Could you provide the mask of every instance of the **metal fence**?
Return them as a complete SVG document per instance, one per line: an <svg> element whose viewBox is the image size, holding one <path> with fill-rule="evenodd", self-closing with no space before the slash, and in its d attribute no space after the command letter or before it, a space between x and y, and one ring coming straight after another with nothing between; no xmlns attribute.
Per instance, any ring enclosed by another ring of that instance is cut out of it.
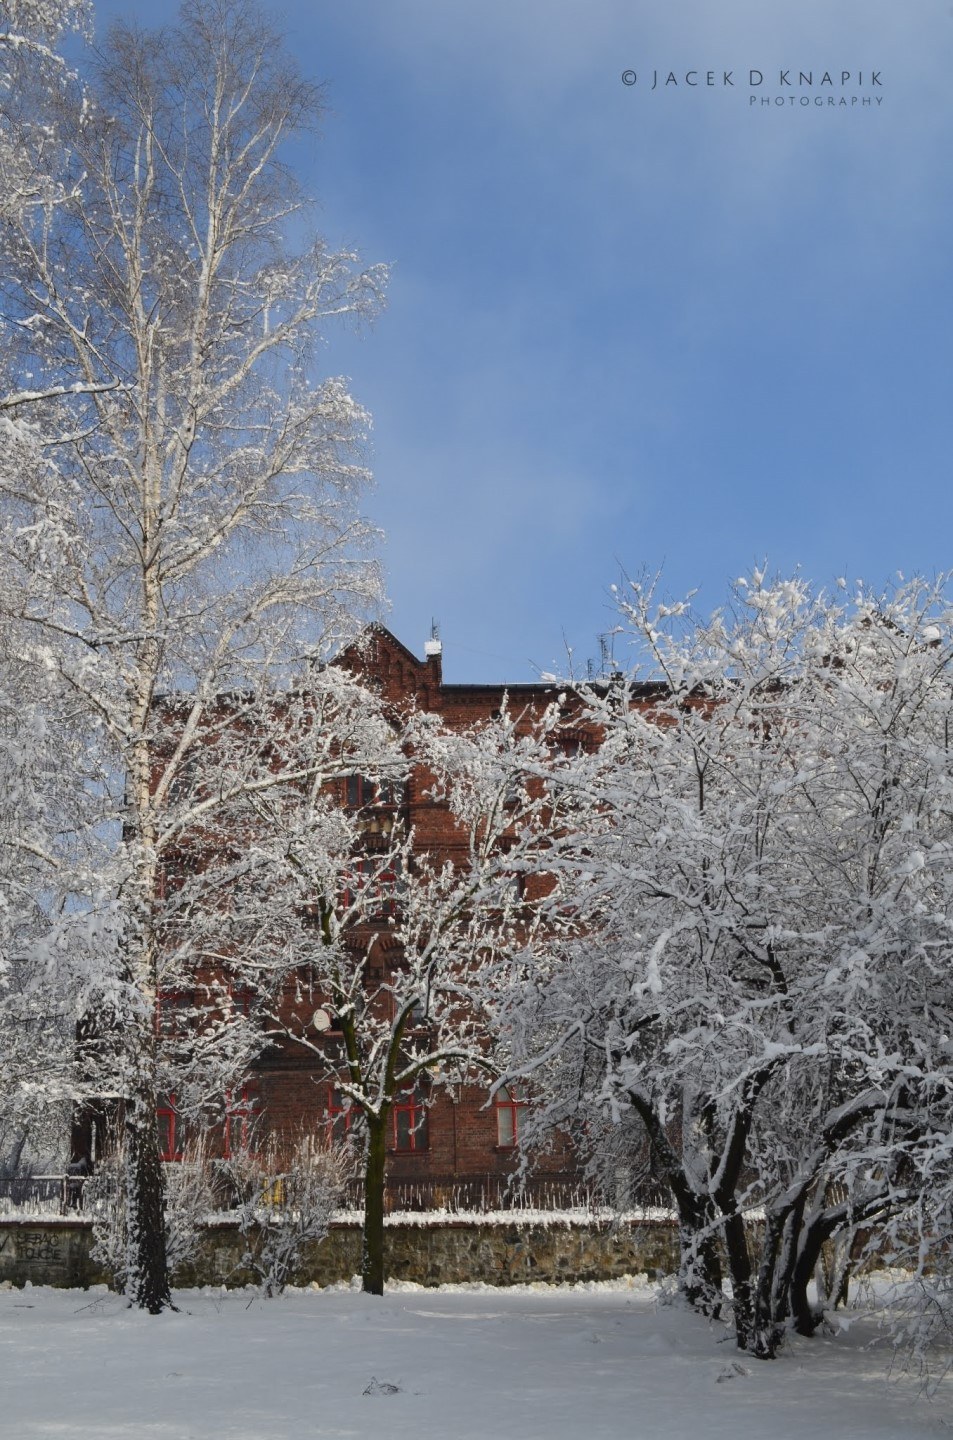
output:
<svg viewBox="0 0 953 1440"><path fill-rule="evenodd" d="M11 1177L0 1177L0 1214L16 1211L58 1212L66 1209L68 1200L78 1197L81 1205L83 1179L79 1177L70 1177L72 1193L67 1195L67 1178L63 1175L19 1175Z"/></svg>
<svg viewBox="0 0 953 1440"><path fill-rule="evenodd" d="M392 1178L387 1181L385 1203L388 1212L429 1212L440 1211L470 1215L501 1211L587 1212L620 1209L663 1207L672 1203L658 1185L642 1185L624 1194L588 1183L575 1171L535 1173L522 1179L498 1174L488 1174L472 1177L434 1176L418 1179ZM362 1210L364 1202L363 1180L350 1181L345 1194L344 1208Z"/></svg>
<svg viewBox="0 0 953 1440"><path fill-rule="evenodd" d="M663 1190L655 1184L642 1184L623 1194L584 1182L576 1172L537 1173L522 1180L495 1173L463 1178L450 1175L421 1178L392 1178L387 1181L385 1200L387 1212L441 1212L464 1215L503 1211L585 1212L660 1207L670 1204ZM0 1178L0 1215L16 1213L82 1213L85 1178L60 1175L25 1175ZM356 1179L348 1183L340 1208L347 1211L362 1211L364 1206L364 1180Z"/></svg>

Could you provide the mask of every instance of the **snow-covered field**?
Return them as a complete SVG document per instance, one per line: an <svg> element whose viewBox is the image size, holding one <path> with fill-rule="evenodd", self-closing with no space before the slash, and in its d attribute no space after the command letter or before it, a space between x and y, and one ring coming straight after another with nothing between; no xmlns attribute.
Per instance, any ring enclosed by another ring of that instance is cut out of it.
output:
<svg viewBox="0 0 953 1440"><path fill-rule="evenodd" d="M181 1292L179 1313L154 1318L131 1312L107 1292L0 1291L0 1436L22 1440L312 1440L316 1437L376 1437L391 1440L689 1440L803 1440L804 1434L839 1440L916 1440L949 1434L942 1401L930 1405L913 1385L887 1380L888 1355L871 1321L856 1317L846 1334L793 1343L781 1359L769 1364L741 1360L723 1332L672 1306L658 1306L655 1288L637 1280L589 1287L425 1290L402 1285L376 1300L354 1291L293 1292L269 1303L242 1293Z"/></svg>

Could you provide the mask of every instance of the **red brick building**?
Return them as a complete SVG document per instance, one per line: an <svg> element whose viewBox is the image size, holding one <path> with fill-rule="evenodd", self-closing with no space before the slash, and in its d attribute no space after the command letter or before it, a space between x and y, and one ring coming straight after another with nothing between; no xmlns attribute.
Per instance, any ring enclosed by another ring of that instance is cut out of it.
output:
<svg viewBox="0 0 953 1440"><path fill-rule="evenodd" d="M492 1100L486 1087L460 1085L406 1096L393 1110L388 1149L388 1193L391 1206L427 1208L450 1203L484 1205L505 1201L508 1180L514 1169L524 1098L512 1090L500 1090ZM449 730L468 730L499 714L504 704L526 729L557 696L552 684L444 684L440 641L428 641L421 660L382 626L375 625L337 662L353 670L398 716L413 709L438 715ZM332 1015L327 1015L326 1047L327 1067L319 1072L313 1055L289 1042L269 1048L255 1061L243 1104L236 1113L236 1136L247 1110L256 1112L260 1126L290 1132L324 1127L341 1138L351 1119L328 1072L341 1057ZM340 801L345 807L368 807L375 823L414 831L414 850L450 860L462 840L446 807L431 798L424 776L414 770L399 794L371 795L369 784L356 774L341 784ZM579 1176L565 1150L534 1173L526 1185L529 1196L561 1203L580 1187ZM382 916L378 948L385 966L390 938ZM575 743L567 710L562 743Z"/></svg>
<svg viewBox="0 0 953 1440"><path fill-rule="evenodd" d="M489 1207L507 1201L526 1100L515 1090L502 1089L491 1098L488 1086L459 1084L418 1090L398 1099L391 1116L387 1165L388 1202L392 1208ZM318 996L288 996L285 1007L308 1032L307 1047L277 1033L252 1060L245 1083L224 1097L225 1118L211 1127L212 1148L226 1157L271 1135L323 1134L342 1139L358 1112L347 1108L333 1076L344 1068L341 1037L334 1015ZM552 684L444 684L440 641L428 641L421 660L382 626L374 625L336 660L378 693L395 720L413 711L437 715L449 731L468 731L499 715L504 706L526 732L557 696ZM364 838L370 856L394 827L414 835L414 851L450 861L463 842L448 808L432 797L427 775L412 767L407 783L386 792L356 773L337 782L339 804L369 817ZM204 1020L222 1006L222 978L206 974L203 999L200 986L159 992L156 1029L160 1050L188 1049ZM564 1204L577 1194L582 1182L566 1148L560 1146L525 1182L528 1200ZM117 1101L84 1105L74 1117L72 1160L101 1158L110 1148ZM187 1151L190 1132L175 1094L164 1095L158 1110L160 1149L165 1162L179 1161ZM396 890L386 891L386 876L381 876L382 904L378 921L355 936L355 944L369 950L370 929L381 968L399 961L387 916L397 903ZM560 743L568 747L589 743L589 737L572 726L573 698L564 699ZM254 995L228 985L229 1005L254 1005ZM90 1030L95 1047L97 1023L93 1017Z"/></svg>

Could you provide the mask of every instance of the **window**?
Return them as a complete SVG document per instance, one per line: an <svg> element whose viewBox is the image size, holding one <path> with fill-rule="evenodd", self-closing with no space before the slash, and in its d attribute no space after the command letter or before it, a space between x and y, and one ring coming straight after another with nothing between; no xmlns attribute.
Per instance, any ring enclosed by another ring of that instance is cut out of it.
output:
<svg viewBox="0 0 953 1440"><path fill-rule="evenodd" d="M503 888L506 898L512 904L520 903L524 897L524 876L520 873L511 873L503 877Z"/></svg>
<svg viewBox="0 0 953 1440"><path fill-rule="evenodd" d="M198 798L198 781L200 773L200 757L193 748L179 759L171 779L167 793L169 802L174 803L184 800ZM171 755L165 762L165 769L172 762Z"/></svg>
<svg viewBox="0 0 953 1440"><path fill-rule="evenodd" d="M503 792L503 803L507 806L515 806L521 801L523 794L522 780L519 774L510 774L505 778Z"/></svg>
<svg viewBox="0 0 953 1440"><path fill-rule="evenodd" d="M330 1088L328 1092L327 1111L329 1138L333 1143L344 1143L350 1136L352 1124L355 1118L354 1105L338 1088Z"/></svg>
<svg viewBox="0 0 953 1440"><path fill-rule="evenodd" d="M356 813L359 830L368 849L379 852L387 849L397 821L397 811L404 799L404 789L402 784L388 780L375 781L359 775L350 775L345 781L345 799L347 808Z"/></svg>
<svg viewBox="0 0 953 1440"><path fill-rule="evenodd" d="M412 1031L419 1030L427 1026L428 1022L428 1018L425 1006L423 1000L415 1000L406 1019L406 1029Z"/></svg>
<svg viewBox="0 0 953 1440"><path fill-rule="evenodd" d="M398 858L386 863L379 864L374 871L373 880L373 894L379 907L378 913L390 915L396 914L398 893L402 887L401 863Z"/></svg>
<svg viewBox="0 0 953 1440"><path fill-rule="evenodd" d="M376 796L377 788L375 782L363 776L353 773L346 778L346 806L351 809L359 809L373 804Z"/></svg>
<svg viewBox="0 0 953 1440"><path fill-rule="evenodd" d="M160 990L157 995L156 1010L156 1024L157 1034L165 1040L180 1038L187 1033L190 1019L195 1008L196 997L192 991L180 990Z"/></svg>
<svg viewBox="0 0 953 1440"><path fill-rule="evenodd" d="M182 1160L182 1147L186 1140L185 1126L177 1112L175 1093L161 1098L156 1110L160 1160L166 1162L176 1162Z"/></svg>
<svg viewBox="0 0 953 1440"><path fill-rule="evenodd" d="M503 1086L496 1093L494 1099L497 1127L497 1144L499 1148L511 1148L516 1145L519 1133L519 1112L524 1103L518 1099L512 1088Z"/></svg>
<svg viewBox="0 0 953 1440"><path fill-rule="evenodd" d="M236 1091L227 1093L224 1141L224 1159L230 1159L239 1154L246 1153L251 1149L254 1115L254 1099L251 1086L246 1084Z"/></svg>
<svg viewBox="0 0 953 1440"><path fill-rule="evenodd" d="M255 996L251 987L241 982L229 981L228 987L229 1005L229 1018L236 1020L244 1019L248 1020L252 1018Z"/></svg>
<svg viewBox="0 0 953 1440"><path fill-rule="evenodd" d="M383 807L393 807L402 805L404 797L404 788L401 782L385 779L376 781L364 776L354 774L347 777L345 784L345 796L347 809L363 809L374 806Z"/></svg>
<svg viewBox="0 0 953 1440"><path fill-rule="evenodd" d="M431 1024L427 1004L424 997L418 996L411 1001L405 1017L404 1030L408 1033L425 1029ZM400 995L401 983L399 974L392 979L396 990L391 992L389 999L389 1014L392 1022L396 1022L398 1015L405 1010L408 998L406 994Z"/></svg>
<svg viewBox="0 0 953 1440"><path fill-rule="evenodd" d="M396 916L398 897L402 884L402 873L399 859L369 856L354 860L345 879L342 900L347 909L363 900L363 914L368 917Z"/></svg>
<svg viewBox="0 0 953 1440"><path fill-rule="evenodd" d="M556 741L557 746L562 755L571 759L587 753L587 738L582 732L570 729L557 736Z"/></svg>
<svg viewBox="0 0 953 1440"><path fill-rule="evenodd" d="M393 1109L393 1146L396 1151L408 1153L418 1153L429 1149L429 1134L428 1113L425 1097L419 1087L402 1093L396 1097Z"/></svg>

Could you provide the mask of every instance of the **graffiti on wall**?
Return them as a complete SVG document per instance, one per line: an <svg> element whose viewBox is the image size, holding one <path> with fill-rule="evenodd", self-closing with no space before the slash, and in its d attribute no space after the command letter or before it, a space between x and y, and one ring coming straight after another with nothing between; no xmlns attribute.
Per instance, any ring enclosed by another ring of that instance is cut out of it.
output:
<svg viewBox="0 0 953 1440"><path fill-rule="evenodd" d="M53 1232L39 1229L21 1231L17 1237L17 1256L19 1260L41 1264L63 1264L66 1258L62 1244L62 1237Z"/></svg>

